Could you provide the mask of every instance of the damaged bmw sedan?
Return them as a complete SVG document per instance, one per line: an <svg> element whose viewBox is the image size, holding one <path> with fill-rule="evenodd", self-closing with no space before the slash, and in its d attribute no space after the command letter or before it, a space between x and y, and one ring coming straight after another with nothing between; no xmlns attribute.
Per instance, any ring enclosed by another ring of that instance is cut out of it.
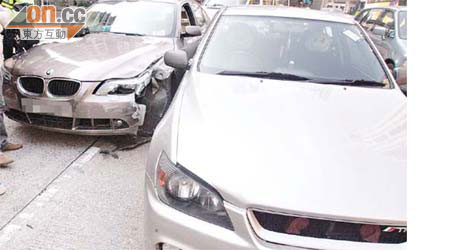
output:
<svg viewBox="0 0 450 250"><path fill-rule="evenodd" d="M231 7L218 13L201 43L194 58L188 63L186 53L182 51L166 52L165 61L167 65L187 70L170 107L156 129L150 145L145 184L145 249L231 249L236 250L265 249L290 250L299 249L344 250L404 250L407 244L406 197L406 100L381 56L362 28L353 20L343 16L295 8L275 7Z"/></svg>
<svg viewBox="0 0 450 250"><path fill-rule="evenodd" d="M105 135L136 134L140 130L150 135L167 108L179 81L172 69L164 65L161 59L167 50L194 48L199 43L201 33L206 29L209 19L200 5L193 1L185 0L159 0L153 1L137 0L127 1L108 1L95 4L88 10L85 27L73 38L67 42L43 43L6 61L3 69L3 92L7 109L5 113L9 118L18 122L46 129L69 133L92 135Z"/></svg>

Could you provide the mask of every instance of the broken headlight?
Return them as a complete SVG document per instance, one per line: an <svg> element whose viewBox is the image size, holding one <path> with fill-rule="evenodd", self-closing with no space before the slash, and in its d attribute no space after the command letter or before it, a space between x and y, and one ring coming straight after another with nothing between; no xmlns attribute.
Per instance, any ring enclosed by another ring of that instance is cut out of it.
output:
<svg viewBox="0 0 450 250"><path fill-rule="evenodd" d="M95 92L96 95L120 95L136 93L141 93L144 88L150 83L152 76L151 70L147 70L138 76L133 78L123 79L115 79L107 80L101 84L101 85Z"/></svg>
<svg viewBox="0 0 450 250"><path fill-rule="evenodd" d="M172 163L164 152L162 152L158 161L156 181L156 188L159 199L167 205L184 213L202 220L225 228L230 230L234 230L230 219L225 209L222 198L214 188L181 166Z"/></svg>

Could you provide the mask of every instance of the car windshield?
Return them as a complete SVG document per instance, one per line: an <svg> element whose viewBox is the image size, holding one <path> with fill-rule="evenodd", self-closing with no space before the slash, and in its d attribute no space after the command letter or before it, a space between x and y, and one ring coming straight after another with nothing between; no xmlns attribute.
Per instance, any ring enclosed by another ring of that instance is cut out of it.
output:
<svg viewBox="0 0 450 250"><path fill-rule="evenodd" d="M216 74L239 72L247 76L252 76L247 73L276 73L276 75L291 75L290 79L304 79L325 81L340 80L352 80L376 82L380 87L390 87L388 77L379 60L359 29L356 25L341 23L293 18L250 16L225 16L221 17L203 52L198 68L202 72Z"/></svg>
<svg viewBox="0 0 450 250"><path fill-rule="evenodd" d="M205 6L212 6L210 7L219 6L233 6L244 5L246 2L246 0L210 0L205 3Z"/></svg>
<svg viewBox="0 0 450 250"><path fill-rule="evenodd" d="M91 32L106 32L127 34L134 35L140 35L164 37L174 36L176 19L176 7L174 4L157 2L138 1L140 2L128 2L102 3L94 5L89 9L86 25L85 27Z"/></svg>
<svg viewBox="0 0 450 250"><path fill-rule="evenodd" d="M402 39L407 40L407 13L406 11L402 11L398 13L399 21L399 37Z"/></svg>

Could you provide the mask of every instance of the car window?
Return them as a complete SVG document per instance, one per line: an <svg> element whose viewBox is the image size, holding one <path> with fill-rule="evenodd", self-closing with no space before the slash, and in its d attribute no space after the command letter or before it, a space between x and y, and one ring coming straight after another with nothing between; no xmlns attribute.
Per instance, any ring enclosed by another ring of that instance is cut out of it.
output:
<svg viewBox="0 0 450 250"><path fill-rule="evenodd" d="M194 2L191 4L194 15L196 20L196 24L201 27L203 27L206 25L207 21L206 15L203 10L200 4Z"/></svg>
<svg viewBox="0 0 450 250"><path fill-rule="evenodd" d="M189 5L187 4L186 4L182 6L181 11L181 32L184 33L186 29L187 26L194 26L196 25L194 16L192 11Z"/></svg>
<svg viewBox="0 0 450 250"><path fill-rule="evenodd" d="M379 24L380 22L379 18L382 16L383 10L381 9L373 9L369 11L368 15L365 16L361 23L362 27L363 27L368 30L370 30L372 29L374 25Z"/></svg>
<svg viewBox="0 0 450 250"><path fill-rule="evenodd" d="M398 15L398 29L399 37L402 39L406 40L407 38L407 12L405 11L400 11Z"/></svg>
<svg viewBox="0 0 450 250"><path fill-rule="evenodd" d="M199 71L214 74L233 71L248 72L272 72L292 74L313 79L361 79L386 83L385 87L389 86L388 78L379 60L360 30L356 25L321 21L301 19L274 17L246 16L222 16L218 23L203 52L199 65Z"/></svg>
<svg viewBox="0 0 450 250"><path fill-rule="evenodd" d="M289 0L275 0L274 3L274 5L279 6L289 6Z"/></svg>
<svg viewBox="0 0 450 250"><path fill-rule="evenodd" d="M250 5L259 5L261 0L249 0L248 3Z"/></svg>
<svg viewBox="0 0 450 250"><path fill-rule="evenodd" d="M141 2L98 3L92 6L87 15L86 27L93 33L98 32L104 32L123 33L165 37L174 36L176 28L176 6L170 3L154 2Z"/></svg>
<svg viewBox="0 0 450 250"><path fill-rule="evenodd" d="M395 29L394 14L392 11L388 10L386 10L382 18L381 22L383 26L384 27L388 30L393 30Z"/></svg>
<svg viewBox="0 0 450 250"><path fill-rule="evenodd" d="M359 22L362 21L363 18L367 15L369 11L365 10L367 11L364 11L360 13L356 16L355 20Z"/></svg>

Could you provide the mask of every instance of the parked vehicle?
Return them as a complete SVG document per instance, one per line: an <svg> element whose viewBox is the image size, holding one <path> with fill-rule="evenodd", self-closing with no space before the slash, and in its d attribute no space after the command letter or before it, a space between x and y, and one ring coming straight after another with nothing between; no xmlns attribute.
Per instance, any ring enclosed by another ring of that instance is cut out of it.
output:
<svg viewBox="0 0 450 250"><path fill-rule="evenodd" d="M393 250L406 249L406 100L370 39L354 19L319 11L291 8L232 7L220 11L198 48L197 53L189 63L185 51L170 51L165 54L165 64L183 70L187 70L171 106L157 127L149 149L145 181L145 249L326 249Z"/></svg>
<svg viewBox="0 0 450 250"><path fill-rule="evenodd" d="M172 72L172 68L165 67L161 59L167 50L192 48L199 44L201 32L206 29L209 19L204 13L201 6L194 1L186 0L181 1L173 0L147 1L137 0L135 1L114 1L95 4L88 10L87 23L84 30L79 33L79 37L64 43L53 43L40 45L7 61L3 69L3 92L7 108L6 115L11 119L21 123L55 131L91 135L136 134L139 129L148 134L152 133L154 128L169 104L173 90L177 85L177 79Z"/></svg>
<svg viewBox="0 0 450 250"><path fill-rule="evenodd" d="M247 0L246 6L247 5L251 5L270 6L279 6L298 7L304 7L303 2L302 2L299 0Z"/></svg>
<svg viewBox="0 0 450 250"><path fill-rule="evenodd" d="M402 85L407 84L407 11L406 7L378 7L376 8L369 8L362 11L356 18L356 19L367 32L375 44L389 67L392 71L397 80L398 84Z"/></svg>
<svg viewBox="0 0 450 250"><path fill-rule="evenodd" d="M241 5L245 5L247 0L207 0L203 2L203 6L207 13L210 18L212 19L219 10L224 7L237 6Z"/></svg>

